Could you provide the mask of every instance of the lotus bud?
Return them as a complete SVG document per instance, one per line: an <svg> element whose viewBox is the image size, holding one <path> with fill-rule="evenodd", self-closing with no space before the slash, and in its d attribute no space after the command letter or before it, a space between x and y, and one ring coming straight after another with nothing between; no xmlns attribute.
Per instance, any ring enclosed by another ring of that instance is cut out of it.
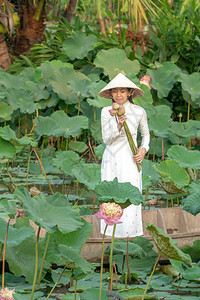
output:
<svg viewBox="0 0 200 300"><path fill-rule="evenodd" d="M117 110L113 109L112 109L110 110L109 111L111 116L115 116L117 114Z"/></svg>
<svg viewBox="0 0 200 300"><path fill-rule="evenodd" d="M122 106L120 106L118 110L118 115L121 116L125 114L125 108Z"/></svg>
<svg viewBox="0 0 200 300"><path fill-rule="evenodd" d="M151 79L151 77L147 74L143 76L140 80L140 84L143 84L149 87L150 90L151 88L151 87L149 83Z"/></svg>
<svg viewBox="0 0 200 300"><path fill-rule="evenodd" d="M114 110L118 110L120 106L120 105L114 102L113 101L112 106Z"/></svg>

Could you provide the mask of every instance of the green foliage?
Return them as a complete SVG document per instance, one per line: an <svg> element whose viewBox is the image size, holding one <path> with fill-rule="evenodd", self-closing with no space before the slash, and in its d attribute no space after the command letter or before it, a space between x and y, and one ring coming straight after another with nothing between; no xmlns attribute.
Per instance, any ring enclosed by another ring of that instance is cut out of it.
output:
<svg viewBox="0 0 200 300"><path fill-rule="evenodd" d="M190 194L184 199L183 200L183 209L188 212L195 216L199 213L200 213L200 191L198 191L198 192Z"/></svg>
<svg viewBox="0 0 200 300"><path fill-rule="evenodd" d="M196 170L200 169L200 152L197 150L188 150L186 147L178 145L174 145L169 149L167 153L168 157L172 159L177 161L182 167L187 168L191 168L195 170Z"/></svg>

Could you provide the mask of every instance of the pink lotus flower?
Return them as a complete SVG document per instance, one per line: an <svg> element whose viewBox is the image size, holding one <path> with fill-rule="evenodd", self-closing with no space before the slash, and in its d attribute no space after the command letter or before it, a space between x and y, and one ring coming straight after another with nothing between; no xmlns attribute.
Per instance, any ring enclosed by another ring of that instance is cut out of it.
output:
<svg viewBox="0 0 200 300"><path fill-rule="evenodd" d="M107 202L109 203L102 203L100 206L100 210L99 212L95 214L98 218L103 219L107 225L111 225L123 223L120 221L119 221L123 214L123 210L118 204L114 203Z"/></svg>
<svg viewBox="0 0 200 300"><path fill-rule="evenodd" d="M117 110L113 109L112 109L110 110L109 111L111 116L115 116L117 114Z"/></svg>
<svg viewBox="0 0 200 300"><path fill-rule="evenodd" d="M14 290L15 289L11 290L7 288L3 288L5 289L1 289L0 294L0 300L5 300L9 299L10 300L14 300L13 295L14 294L15 294Z"/></svg>
<svg viewBox="0 0 200 300"><path fill-rule="evenodd" d="M121 105L120 104L118 111L118 115L121 116L125 114L125 108Z"/></svg>
<svg viewBox="0 0 200 300"><path fill-rule="evenodd" d="M118 110L119 108L119 104L118 104L114 102L113 101L112 106L114 110Z"/></svg>
<svg viewBox="0 0 200 300"><path fill-rule="evenodd" d="M152 88L149 83L151 79L151 77L147 74L143 76L140 80L140 84L144 84L149 87L150 90Z"/></svg>

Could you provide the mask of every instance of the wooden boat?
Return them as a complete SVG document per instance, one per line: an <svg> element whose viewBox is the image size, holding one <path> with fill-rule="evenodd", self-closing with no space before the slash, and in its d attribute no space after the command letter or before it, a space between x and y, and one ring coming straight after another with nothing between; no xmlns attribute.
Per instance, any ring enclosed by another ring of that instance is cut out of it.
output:
<svg viewBox="0 0 200 300"><path fill-rule="evenodd" d="M200 238L200 214L194 216L189 213L185 211L180 207L173 207L171 208L165 208L146 210L142 211L144 233L143 237L153 242L153 238L149 234L145 227L147 223L153 224L162 229L166 233L174 240L177 242L179 249L186 245L192 246L194 241ZM100 220L94 215L90 216L83 216L85 220L93 225L93 230L89 238L83 247L81 253L82 257L92 262L98 262L101 260L102 242L102 235L100 232ZM111 242L111 238L106 237L104 246L105 250ZM155 245L154 246L154 250L157 252Z"/></svg>

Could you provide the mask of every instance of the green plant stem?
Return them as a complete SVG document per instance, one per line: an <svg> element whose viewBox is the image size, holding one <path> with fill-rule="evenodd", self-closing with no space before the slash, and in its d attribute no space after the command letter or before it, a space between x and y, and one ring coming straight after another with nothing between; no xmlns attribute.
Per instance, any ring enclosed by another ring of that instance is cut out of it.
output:
<svg viewBox="0 0 200 300"><path fill-rule="evenodd" d="M28 189L28 180L29 174L30 162L31 156L33 149L31 149L28 159L27 166L27 176L26 185Z"/></svg>
<svg viewBox="0 0 200 300"><path fill-rule="evenodd" d="M155 160L155 155L156 151L157 137L155 139L154 149L153 156L153 163Z"/></svg>
<svg viewBox="0 0 200 300"><path fill-rule="evenodd" d="M7 173L11 180L13 185L14 189L16 188L14 181L11 174L10 173L8 169L9 165L9 163L7 163Z"/></svg>
<svg viewBox="0 0 200 300"><path fill-rule="evenodd" d="M83 195L85 191L85 186L81 194L74 204L74 206L78 204L78 202L81 198Z"/></svg>
<svg viewBox="0 0 200 300"><path fill-rule="evenodd" d="M54 194L54 192L51 186L45 171L43 167L42 163L34 147L33 149L38 160L40 164L42 170L48 183L50 189L52 194Z"/></svg>
<svg viewBox="0 0 200 300"><path fill-rule="evenodd" d="M36 281L37 277L38 263L38 248L39 238L41 227L38 228L36 243L35 250L35 271L33 283L31 295L30 300L34 299L33 298L33 296L35 289Z"/></svg>
<svg viewBox="0 0 200 300"><path fill-rule="evenodd" d="M50 296L59 282L66 268L66 266L64 266L64 268L57 281L54 285L47 297L46 300L48 300Z"/></svg>
<svg viewBox="0 0 200 300"><path fill-rule="evenodd" d="M101 262L100 277L100 281L99 296L99 300L101 300L102 283L103 267L104 251L104 246L105 236L108 225L106 225L104 231L103 235L102 248Z"/></svg>
<svg viewBox="0 0 200 300"><path fill-rule="evenodd" d="M129 239L127 236L127 267L129 278L129 284L131 284L131 275L129 265L129 256L128 247L129 243Z"/></svg>
<svg viewBox="0 0 200 300"><path fill-rule="evenodd" d="M146 287L143 295L141 300L144 300L145 298L146 293L148 289L150 282L154 273L158 263L161 255L159 254L157 258L156 262L154 266L151 274Z"/></svg>
<svg viewBox="0 0 200 300"><path fill-rule="evenodd" d="M125 289L127 289L127 276L128 278L127 274L128 275L126 271L125 273Z"/></svg>
<svg viewBox="0 0 200 300"><path fill-rule="evenodd" d="M20 137L20 121L21 123L20 116L20 110L19 108L19 112L18 123L18 140Z"/></svg>
<svg viewBox="0 0 200 300"><path fill-rule="evenodd" d="M39 275L38 279L37 288L35 289L39 289L40 288L40 284L43 268L44 264L47 251L50 239L50 233L48 233L47 240L44 252L41 266Z"/></svg>
<svg viewBox="0 0 200 300"><path fill-rule="evenodd" d="M174 206L173 203L173 199L172 194L170 194L171 202L171 206L173 207Z"/></svg>
<svg viewBox="0 0 200 300"><path fill-rule="evenodd" d="M78 280L76 280L75 285L75 300L76 300L77 290L77 286Z"/></svg>
<svg viewBox="0 0 200 300"><path fill-rule="evenodd" d="M124 127L126 134L131 150L134 156L135 155L137 154L137 150L131 134L131 133L127 124L126 121L122 124L124 124ZM142 164L138 163L137 166L139 172L140 172L142 168L141 169L141 165Z"/></svg>
<svg viewBox="0 0 200 300"><path fill-rule="evenodd" d="M188 103L188 107L187 116L187 121L189 121L190 117L190 110L191 100L191 96L190 99Z"/></svg>
<svg viewBox="0 0 200 300"><path fill-rule="evenodd" d="M9 218L7 225L6 233L5 238L4 247L3 254L2 269L2 289L4 289L5 273L5 264L6 254L5 256L6 251L6 247L7 241L8 231L10 223L10 219Z"/></svg>
<svg viewBox="0 0 200 300"><path fill-rule="evenodd" d="M116 227L116 224L114 224L112 236L111 246L110 255L110 263L109 268L110 274L110 278L111 280L112 270L112 259L113 253L114 239ZM110 290L112 290L112 286L110 284Z"/></svg>

